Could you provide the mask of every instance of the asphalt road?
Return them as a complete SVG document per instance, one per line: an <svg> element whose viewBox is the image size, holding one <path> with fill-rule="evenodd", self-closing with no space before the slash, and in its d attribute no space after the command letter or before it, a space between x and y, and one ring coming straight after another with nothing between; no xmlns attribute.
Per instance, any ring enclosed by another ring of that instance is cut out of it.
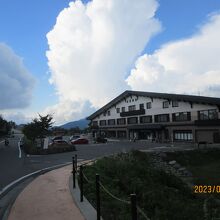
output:
<svg viewBox="0 0 220 220"><path fill-rule="evenodd" d="M79 160L83 160L92 159L113 154L120 152L125 152L129 151L133 149L146 149L153 146L158 144L153 143L149 143L141 141L135 142L124 141L116 142L118 141L111 142L111 141L105 144L96 144L80 145L76 145L76 151L72 152L55 154L47 155L29 155L25 156L22 152L21 157L19 157L19 150L18 146L19 136L14 138L9 139L10 144L6 147L4 143L0 143L0 191L7 185L19 178L25 175L41 169L67 162L71 162L74 155L77 154Z"/></svg>

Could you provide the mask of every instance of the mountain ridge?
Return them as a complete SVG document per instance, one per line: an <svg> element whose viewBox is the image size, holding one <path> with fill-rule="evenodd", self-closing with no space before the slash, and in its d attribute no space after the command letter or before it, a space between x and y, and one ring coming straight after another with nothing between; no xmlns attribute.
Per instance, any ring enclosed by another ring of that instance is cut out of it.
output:
<svg viewBox="0 0 220 220"><path fill-rule="evenodd" d="M68 122L58 127L60 127L65 129L69 129L73 128L78 127L81 129L86 129L84 128L88 127L89 121L90 120L88 120L84 118L84 119L77 120L75 121Z"/></svg>

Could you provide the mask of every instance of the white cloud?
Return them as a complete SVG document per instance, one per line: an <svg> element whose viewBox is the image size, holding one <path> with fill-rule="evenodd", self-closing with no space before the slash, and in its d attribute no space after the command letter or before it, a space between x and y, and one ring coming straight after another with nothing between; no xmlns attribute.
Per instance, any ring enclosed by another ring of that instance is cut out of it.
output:
<svg viewBox="0 0 220 220"><path fill-rule="evenodd" d="M154 91L163 92L186 93L190 93L215 96L220 96L220 64L219 60L220 54L220 45L219 41L220 37L220 14L215 14L210 17L207 23L200 27L198 33L187 39L177 41L166 44L152 54L151 55L147 54L139 57L136 62L135 68L131 70L131 74L126 80L129 86L130 86L135 90Z"/></svg>
<svg viewBox="0 0 220 220"><path fill-rule="evenodd" d="M31 122L32 120L33 119L37 117L37 113L36 115L33 115L33 113L29 113L19 112L20 111L15 112L14 110L9 110L5 111L1 111L0 115L4 116L2 117L9 121L14 121L17 125L21 124L25 124Z"/></svg>
<svg viewBox="0 0 220 220"><path fill-rule="evenodd" d="M91 107L91 103L89 103L89 101L82 102L74 101L69 101L69 103L66 99L65 101L62 102L62 101L56 105L48 107L44 110L41 114L45 115L49 113L52 114L52 115L55 120L55 125L62 125L63 123L74 119L74 120L81 119L91 114L95 111L95 108Z"/></svg>
<svg viewBox="0 0 220 220"><path fill-rule="evenodd" d="M32 75L28 71L25 67L21 58L15 54L15 53L10 47L3 43L0 43L0 90L1 88L0 97L0 110L5 109L23 108L29 105L32 98L32 91L35 81Z"/></svg>
<svg viewBox="0 0 220 220"><path fill-rule="evenodd" d="M47 35L49 49L46 54L48 59L48 63L51 73L51 77L50 81L56 88L60 101L58 105L51 107L57 114L58 121L73 119L70 117L77 117L75 113L80 111L80 104L74 105L78 103L90 101L93 107L99 107L106 103L120 93L129 87L124 82L130 67L134 61L141 53L152 36L160 31L161 28L158 20L154 18L155 12L157 10L158 4L156 0L121 1L117 0L94 0L84 5L80 0L70 3L68 8L64 9L57 18L56 24L53 28ZM87 113L91 111L89 105Z"/></svg>

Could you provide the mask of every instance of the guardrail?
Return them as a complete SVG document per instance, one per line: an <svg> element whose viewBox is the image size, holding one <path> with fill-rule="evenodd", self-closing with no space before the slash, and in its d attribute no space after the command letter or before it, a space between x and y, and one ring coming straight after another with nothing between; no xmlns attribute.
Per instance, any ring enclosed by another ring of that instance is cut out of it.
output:
<svg viewBox="0 0 220 220"><path fill-rule="evenodd" d="M72 163L73 183L73 188L77 187L76 186L76 179L77 175L79 175L80 183L80 202L83 202L84 190L84 181L85 181L90 184L95 184L96 190L96 206L97 218L95 219L100 220L101 218L101 210L100 189L101 189L113 199L130 206L131 214L131 219L133 220L137 220L138 218L138 213L142 215L146 220L150 220L149 218L144 212L137 204L137 199L136 194L130 194L130 200L125 200L118 197L112 194L103 184L100 180L100 175L96 174L95 178L95 182L88 179L88 178L83 171L84 166L85 166L90 162L82 164L79 166L79 172L78 170L77 159L77 155L75 155L72 159Z"/></svg>

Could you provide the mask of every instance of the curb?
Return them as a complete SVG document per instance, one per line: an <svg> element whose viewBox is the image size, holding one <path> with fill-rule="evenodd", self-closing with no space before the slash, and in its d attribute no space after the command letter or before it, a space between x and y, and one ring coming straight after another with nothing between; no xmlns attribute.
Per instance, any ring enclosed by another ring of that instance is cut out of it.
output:
<svg viewBox="0 0 220 220"><path fill-rule="evenodd" d="M49 167L33 172L22 177L16 180L9 184L0 191L0 200L3 197L12 189L17 185L21 183L25 180L30 177L35 177L33 176L41 175L54 169L59 168L70 164L73 162L68 162L66 163L57 165Z"/></svg>
<svg viewBox="0 0 220 220"><path fill-rule="evenodd" d="M96 210L87 199L83 195L83 202L80 202L80 190L78 185L78 181L76 179L76 188L73 188L73 184L72 175L70 175L69 180L69 188L74 202L82 214L84 216L85 220L97 220L97 214Z"/></svg>
<svg viewBox="0 0 220 220"><path fill-rule="evenodd" d="M97 220L97 212L95 208L92 205L87 199L84 195L83 198L83 202L80 201L80 188L79 188L77 176L76 177L76 186L77 187L73 188L73 175L70 175L69 180L69 187L72 197L73 200L76 205L82 214L85 218L85 220ZM104 157L103 156L101 157L89 160L87 160L83 161L78 164L78 167L80 167L80 165L86 165L92 163L93 163L99 159ZM101 219L102 220L103 220L102 216Z"/></svg>

